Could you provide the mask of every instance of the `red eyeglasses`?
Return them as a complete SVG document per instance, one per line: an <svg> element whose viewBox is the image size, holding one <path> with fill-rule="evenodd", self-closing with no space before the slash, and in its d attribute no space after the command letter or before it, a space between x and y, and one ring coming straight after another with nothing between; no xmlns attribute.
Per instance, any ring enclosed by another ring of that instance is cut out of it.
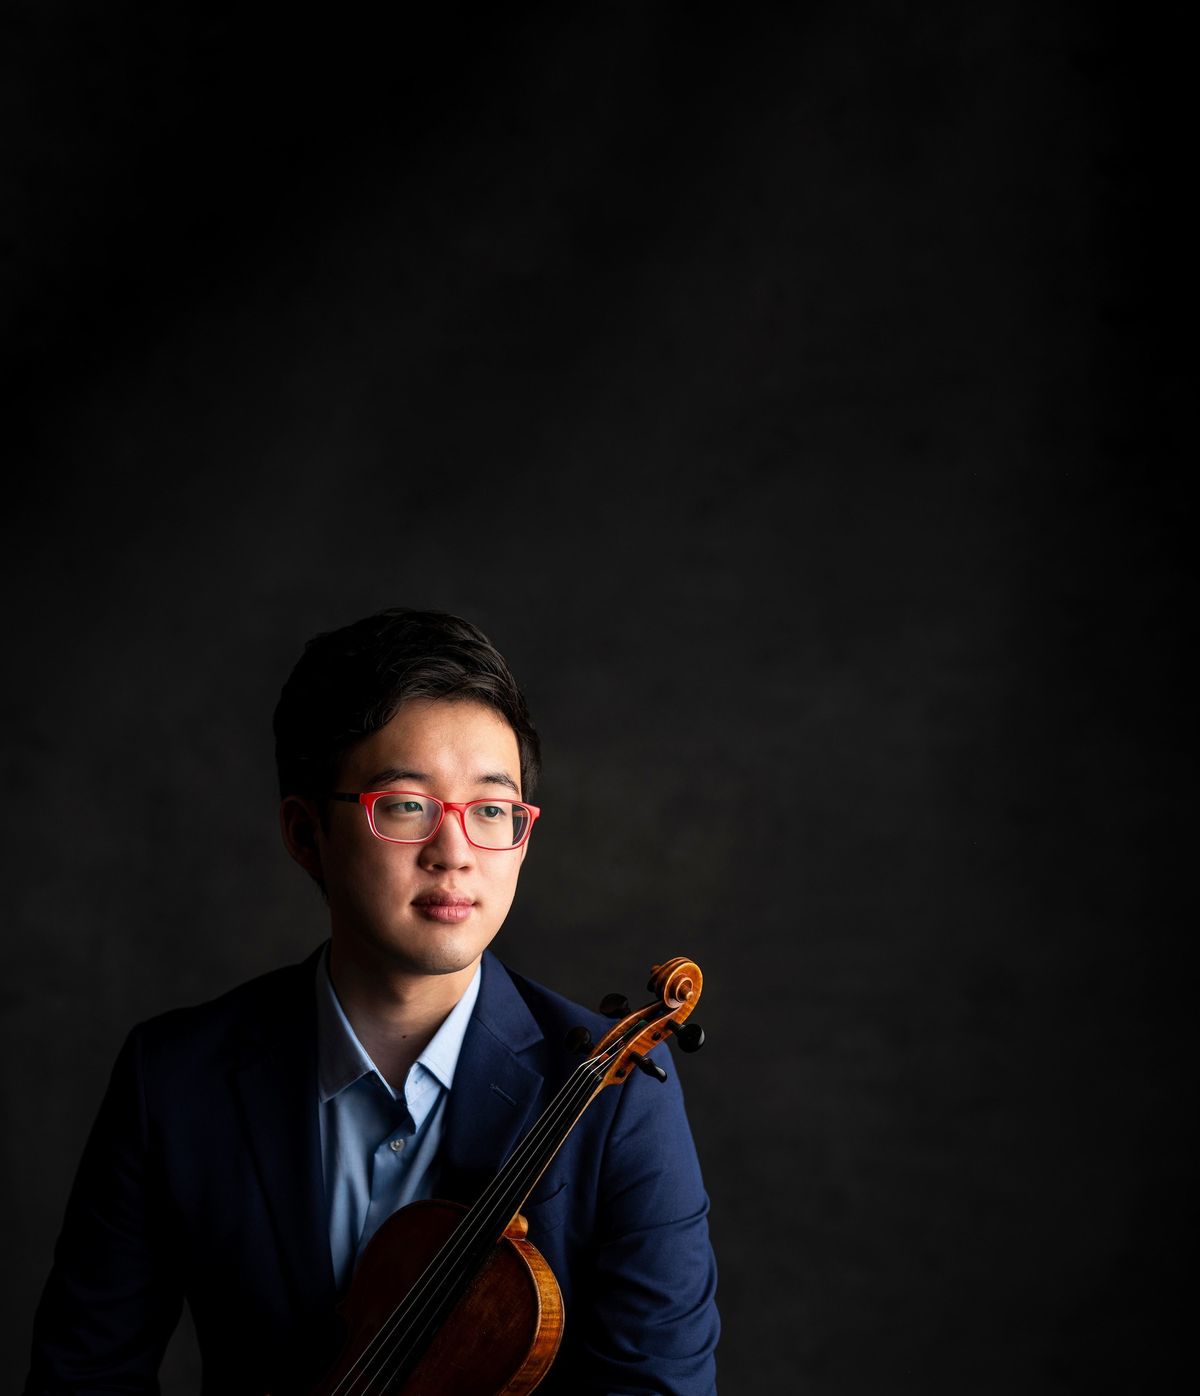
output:
<svg viewBox="0 0 1200 1396"><path fill-rule="evenodd" d="M439 832L448 809L458 816L466 838L475 847L490 851L513 850L525 843L541 808L526 802L487 798L463 803L443 801L422 792L396 791L334 792L330 798L364 806L373 835L381 840L404 844L426 843Z"/></svg>

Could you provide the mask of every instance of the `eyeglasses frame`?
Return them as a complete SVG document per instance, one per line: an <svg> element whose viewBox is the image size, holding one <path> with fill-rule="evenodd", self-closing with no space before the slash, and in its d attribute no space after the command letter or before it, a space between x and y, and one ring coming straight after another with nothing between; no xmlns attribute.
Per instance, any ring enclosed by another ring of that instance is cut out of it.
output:
<svg viewBox="0 0 1200 1396"><path fill-rule="evenodd" d="M444 822L447 810L452 811L459 817L464 836L472 846L486 852L502 852L513 851L523 846L528 840L542 809L526 801L507 797L491 798L486 797L467 802L453 802L441 800L424 791L390 790L355 792L331 792L329 798L349 803L359 804L365 808L371 833L381 841L407 846L420 846L436 838ZM380 833L375 824L374 807L378 800L389 795L410 795L436 804L441 808L437 824L425 838L418 840L405 840L390 838ZM528 824L519 841L499 849L476 843L467 831L464 814L473 806L500 803L518 804L530 813Z"/></svg>

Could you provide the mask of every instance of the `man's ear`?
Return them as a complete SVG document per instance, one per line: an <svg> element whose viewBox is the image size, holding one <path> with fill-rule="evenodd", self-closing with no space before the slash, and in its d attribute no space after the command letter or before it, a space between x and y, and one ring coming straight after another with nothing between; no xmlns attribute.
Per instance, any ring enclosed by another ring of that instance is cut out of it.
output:
<svg viewBox="0 0 1200 1396"><path fill-rule="evenodd" d="M319 823L314 803L296 795L288 795L280 804L280 825L283 841L290 856L306 870L318 883L323 885L321 858L318 839Z"/></svg>

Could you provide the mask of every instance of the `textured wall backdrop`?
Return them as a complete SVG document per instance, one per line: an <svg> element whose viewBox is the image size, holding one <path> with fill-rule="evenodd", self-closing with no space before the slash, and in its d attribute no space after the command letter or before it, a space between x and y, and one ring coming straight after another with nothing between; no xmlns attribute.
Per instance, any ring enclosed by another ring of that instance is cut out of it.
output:
<svg viewBox="0 0 1200 1396"><path fill-rule="evenodd" d="M719 1363L725 1393L988 1393L1140 1390L1166 1362L1165 1341L1180 1310L1170 1263L1184 1171L1178 1116L1184 988L1171 969L1180 919L1167 879L1180 857L1176 671L1180 509L1158 427L1181 381L1152 334L1170 239L1155 218L1154 166L1171 88L1130 38L1091 10L1015 2L991 5L818 4L700 18L684 5L497 7L483 20L454 5L385 33L378 15L343 8L312 31L202 6L23 5L6 13L5 294L5 771L4 1184L10 1207L0 1368L15 1387L73 1170L119 1043L133 1022L304 955L325 933L321 904L278 844L269 716L305 638L387 604L449 608L482 625L523 678L547 751L543 818L499 952L518 968L582 1000L640 988L652 959L688 952L706 969L706 1051L680 1064L713 1205L725 1332ZM166 1396L199 1390L186 1322L167 1356Z"/></svg>

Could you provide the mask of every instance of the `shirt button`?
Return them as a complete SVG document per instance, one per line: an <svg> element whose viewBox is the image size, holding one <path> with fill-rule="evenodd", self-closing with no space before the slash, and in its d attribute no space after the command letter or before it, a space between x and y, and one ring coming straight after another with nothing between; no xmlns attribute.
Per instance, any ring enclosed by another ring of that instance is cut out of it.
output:
<svg viewBox="0 0 1200 1396"><path fill-rule="evenodd" d="M398 1138L391 1141L389 1146L394 1153L399 1153L404 1149L406 1141L402 1138Z"/></svg>

